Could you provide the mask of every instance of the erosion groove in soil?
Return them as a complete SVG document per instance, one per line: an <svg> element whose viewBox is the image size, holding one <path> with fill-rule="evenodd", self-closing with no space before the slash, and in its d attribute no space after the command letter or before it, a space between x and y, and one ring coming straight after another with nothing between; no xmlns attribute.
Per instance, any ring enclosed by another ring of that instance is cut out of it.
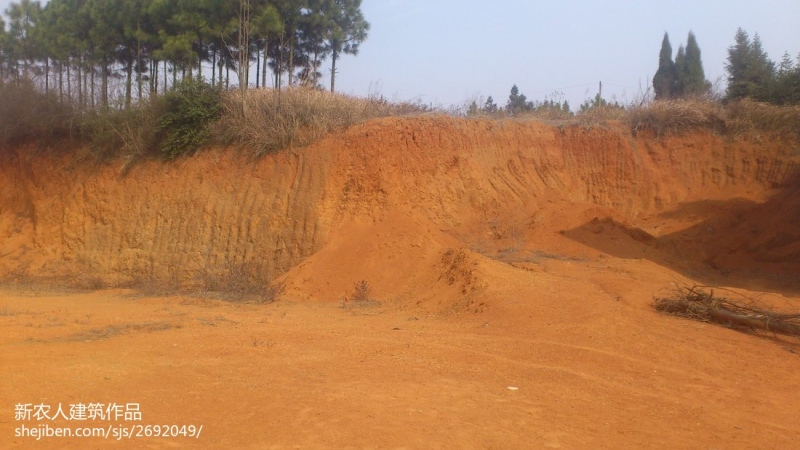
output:
<svg viewBox="0 0 800 450"><path fill-rule="evenodd" d="M524 251L575 257L591 256L588 249L622 257L643 257L691 275L726 274L747 267L751 274L792 272L800 258L797 183L800 161L797 144L778 140L723 137L704 132L668 137L633 136L622 128L557 128L535 122L466 120L441 117L376 120L329 137L305 149L267 156L255 162L244 160L231 150L213 150L175 163L145 162L122 175L117 164L102 166L76 164L70 157L38 156L30 148L4 153L0 166L0 275L10 279L71 279L113 287L157 282L184 287L235 271L264 283L286 273L289 288L309 297L320 297L326 289L331 301L366 275L345 275L335 259L349 256L365 267L348 267L350 272L388 263L397 275L376 275L373 284L382 295L398 295L419 285L420 270L431 271L430 286L456 284L464 296L481 282L465 268L441 267L443 254L453 248L469 249L471 258ZM301 282L311 264L314 276L333 286ZM765 284L778 281L762 277L755 281Z"/></svg>
<svg viewBox="0 0 800 450"><path fill-rule="evenodd" d="M9 448L30 448L33 440L15 435L17 403L135 402L141 405L146 424L205 425L201 439L152 437L128 445L215 448L795 448L800 436L796 414L800 407L800 343L796 338L667 316L653 309L653 298L668 298L678 286L708 286L734 300L757 299L759 309L790 313L800 306L800 149L796 142L761 136L720 136L705 132L661 137L633 136L622 127L560 129L532 122L423 117L370 121L305 148L248 161L231 149L214 149L173 163L143 162L121 175L122 161L99 167L27 148L0 151L0 359L5 388L0 398L0 439ZM71 438L39 440L40 449L102 447L101 439ZM76 422L56 420L47 425L75 426Z"/></svg>

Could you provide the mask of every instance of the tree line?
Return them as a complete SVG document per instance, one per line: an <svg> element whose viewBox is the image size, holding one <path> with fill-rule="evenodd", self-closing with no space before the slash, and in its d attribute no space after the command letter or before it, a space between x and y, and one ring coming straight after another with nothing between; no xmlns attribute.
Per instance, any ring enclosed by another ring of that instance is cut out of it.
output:
<svg viewBox="0 0 800 450"><path fill-rule="evenodd" d="M0 15L0 83L18 83L35 79L39 87L79 106L110 106L110 81L119 80L124 88L123 102L127 108L133 100L160 94L185 79L203 80L214 86L229 87L232 82L242 88L293 85L321 86L323 62L330 57L330 90L334 92L337 72L336 62L343 54L356 54L367 36L370 27L361 10L361 0L51 0L43 7L39 1L21 0L10 5L5 12L7 23Z"/></svg>
<svg viewBox="0 0 800 450"><path fill-rule="evenodd" d="M783 105L793 105L800 104L800 52L795 63L788 52L784 53L781 62L777 64L770 59L764 50L759 35L755 34L752 40L746 31L740 28L735 35L735 44L728 49L728 56L725 68L728 73L727 97L731 99L746 98Z"/></svg>
<svg viewBox="0 0 800 450"><path fill-rule="evenodd" d="M769 59L757 34L751 39L746 31L739 28L735 36L735 42L728 50L728 55L725 67L727 74L726 100L749 98L758 101L786 105L800 103L800 53L795 64L788 52L784 54L780 63L776 64ZM656 100L709 94L712 87L711 83L705 79L700 49L694 34L690 31L685 48L681 45L674 60L672 47L667 32L664 36L659 57L659 66L652 82Z"/></svg>

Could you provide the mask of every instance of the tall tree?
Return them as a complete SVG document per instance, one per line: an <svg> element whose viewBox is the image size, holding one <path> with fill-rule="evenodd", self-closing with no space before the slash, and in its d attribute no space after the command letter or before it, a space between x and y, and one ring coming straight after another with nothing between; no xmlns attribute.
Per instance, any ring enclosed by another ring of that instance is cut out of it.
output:
<svg viewBox="0 0 800 450"><path fill-rule="evenodd" d="M685 73L686 69L686 53L684 45L680 45L677 52L675 60L675 81L672 98L682 96L682 89L683 77Z"/></svg>
<svg viewBox="0 0 800 450"><path fill-rule="evenodd" d="M303 18L298 31L298 43L301 50L305 55L305 66L299 75L303 85L317 87L322 76L319 70L322 61L332 52L326 36L335 25L333 21L329 10L330 0L308 0L308 12Z"/></svg>
<svg viewBox="0 0 800 450"><path fill-rule="evenodd" d="M653 85L656 100L661 99L667 99L674 96L676 85L676 75L675 64L672 58L672 49L669 38L668 33L665 32L659 57L659 67L653 79Z"/></svg>
<svg viewBox="0 0 800 450"><path fill-rule="evenodd" d="M126 75L125 88L125 107L130 108L132 97L133 73L136 72L136 81L139 100L142 93L141 76L145 66L145 44L150 38L146 32L150 19L147 14L149 7L149 0L127 0L120 5L117 14L117 22L121 29L119 45L116 52L118 62L125 70Z"/></svg>
<svg viewBox="0 0 800 450"><path fill-rule="evenodd" d="M9 20L10 53L16 67L22 61L23 71L22 75L26 78L29 78L29 66L33 61L36 51L32 34L36 19L41 11L41 4L37 1L23 0L18 3L11 3L7 9L6 14Z"/></svg>
<svg viewBox="0 0 800 450"><path fill-rule="evenodd" d="M263 1L256 5L251 18L251 41L253 42L257 60L256 80L256 86L261 86L266 87L267 63L268 54L267 56L268 40L271 35L282 33L282 22L279 13L272 4L267 1Z"/></svg>
<svg viewBox="0 0 800 450"><path fill-rule="evenodd" d="M701 52L694 34L690 31L688 36L687 43L685 50L685 56L677 72L677 94L680 96L686 96L704 94L710 89L710 83L705 79L704 70L702 65Z"/></svg>
<svg viewBox="0 0 800 450"><path fill-rule="evenodd" d="M331 92L335 92L335 80L337 72L336 63L341 54L348 54L357 55L360 44L366 40L371 25L365 19L360 8L362 0L328 0L328 13L332 25L329 32L328 39L332 59L331 74Z"/></svg>
<svg viewBox="0 0 800 450"><path fill-rule="evenodd" d="M0 15L0 86L2 86L5 81L6 72L4 67L7 61L8 43L7 38L8 40L7 34L5 28L5 22Z"/></svg>
<svg viewBox="0 0 800 450"><path fill-rule="evenodd" d="M798 65L795 64L788 52L785 52L776 73L775 82L773 88L772 100L776 103L781 104L796 104L800 103L800 54L798 57Z"/></svg>
<svg viewBox="0 0 800 450"><path fill-rule="evenodd" d="M291 86L294 82L294 73L297 66L296 61L301 55L297 53L298 45L298 30L303 20L303 16L308 12L308 0L272 0L271 2L279 14L282 25L279 32L271 39L269 52L272 60L272 66L276 76L276 87L280 88L282 81L282 74L286 73L288 77L287 84Z"/></svg>
<svg viewBox="0 0 800 450"><path fill-rule="evenodd" d="M116 0L88 0L86 5L90 19L89 37L95 50L98 54L99 69L101 73L101 103L104 108L109 108L109 79L114 75L112 71L115 58L115 52L122 41L122 28L119 23L118 6Z"/></svg>
<svg viewBox="0 0 800 450"><path fill-rule="evenodd" d="M751 40L747 32L739 27L735 37L735 44L728 49L728 56L725 68L728 73L727 99L734 99L747 97L766 102L770 96L770 86L773 80L775 71L774 63L770 60L764 51L758 34Z"/></svg>
<svg viewBox="0 0 800 450"><path fill-rule="evenodd" d="M250 0L239 0L238 25L238 45L237 49L239 53L238 72L239 86L241 93L242 111L244 114L245 97L249 82L248 78L250 66L249 64L250 58L251 10L251 4Z"/></svg>

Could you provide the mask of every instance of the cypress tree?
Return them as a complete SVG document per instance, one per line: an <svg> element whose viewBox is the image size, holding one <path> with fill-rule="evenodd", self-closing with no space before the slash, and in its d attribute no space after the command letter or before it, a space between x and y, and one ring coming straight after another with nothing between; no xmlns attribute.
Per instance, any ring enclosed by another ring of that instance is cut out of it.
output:
<svg viewBox="0 0 800 450"><path fill-rule="evenodd" d="M682 44L678 50L675 60L675 87L673 93L673 97L679 97L683 95L684 91L684 78L686 62L685 48Z"/></svg>
<svg viewBox="0 0 800 450"><path fill-rule="evenodd" d="M676 79L675 64L672 59L672 48L669 40L668 33L665 32L659 57L659 67L653 79L653 85L656 99L664 99L673 97L675 89Z"/></svg>
<svg viewBox="0 0 800 450"><path fill-rule="evenodd" d="M706 93L710 87L710 83L706 81L702 64L700 48L697 43L695 35L689 31L685 53L685 57L678 76L678 80L680 95L696 95Z"/></svg>

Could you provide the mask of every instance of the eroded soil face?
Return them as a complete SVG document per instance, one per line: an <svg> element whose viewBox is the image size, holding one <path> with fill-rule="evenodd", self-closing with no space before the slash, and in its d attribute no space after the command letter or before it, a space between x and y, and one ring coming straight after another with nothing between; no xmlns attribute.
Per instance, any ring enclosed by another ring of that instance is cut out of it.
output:
<svg viewBox="0 0 800 450"><path fill-rule="evenodd" d="M757 298L769 307L797 312L800 302L800 159L795 142L765 137L750 141L697 132L686 136L636 137L621 129L554 128L536 123L425 118L376 120L303 149L248 161L222 149L170 164L143 162L122 176L116 166L84 167L63 157L6 151L0 159L0 347L0 448L100 448L122 433L147 434L145 426L177 425L178 437L122 437L124 448L793 448L800 439L800 341L768 334L749 334L719 326L661 315L652 308L653 297L682 286L708 285L735 298ZM64 409L96 404L137 406L142 420L17 420L28 404ZM68 437L33 438L16 435L20 426L104 429L109 439ZM238 286L252 300L220 301L224 287ZM154 296L167 287L187 295ZM274 300L267 293L268 285L282 288ZM369 294L357 295L356 285L369 286Z"/></svg>

